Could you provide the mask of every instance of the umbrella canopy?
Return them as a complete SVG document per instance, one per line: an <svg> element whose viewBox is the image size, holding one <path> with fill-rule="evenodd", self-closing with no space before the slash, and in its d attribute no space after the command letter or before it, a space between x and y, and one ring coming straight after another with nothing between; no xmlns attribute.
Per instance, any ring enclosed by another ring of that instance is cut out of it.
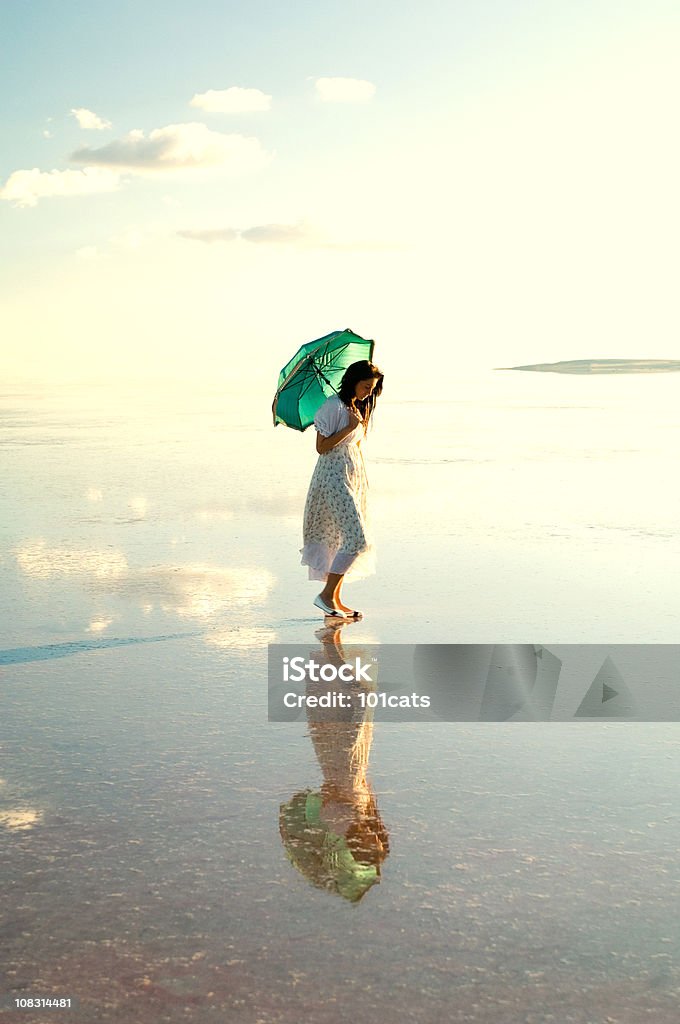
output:
<svg viewBox="0 0 680 1024"><path fill-rule="evenodd" d="M336 331L322 338L303 345L281 371L272 407L274 427L280 422L302 432L312 424L316 412L326 399L337 392L344 372L352 363L362 360L372 361L374 341L365 339L347 329L342 331Z"/></svg>
<svg viewBox="0 0 680 1024"><path fill-rule="evenodd" d="M362 863L351 853L344 838L331 830L320 821L321 794L307 790L298 794L280 808L280 832L289 861L315 886L335 893L352 903L357 903L369 889L380 881L380 871L375 865Z"/></svg>

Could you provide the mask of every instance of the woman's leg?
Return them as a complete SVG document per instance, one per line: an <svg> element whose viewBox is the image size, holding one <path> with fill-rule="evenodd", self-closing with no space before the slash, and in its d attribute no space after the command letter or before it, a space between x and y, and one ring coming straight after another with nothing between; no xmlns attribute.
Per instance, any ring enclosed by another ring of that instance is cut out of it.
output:
<svg viewBox="0 0 680 1024"><path fill-rule="evenodd" d="M353 611L348 606L343 603L340 594L340 585L339 583L334 595L334 601L335 607L346 613ZM345 578L341 577L341 581Z"/></svg>
<svg viewBox="0 0 680 1024"><path fill-rule="evenodd" d="M341 587L344 580L344 575L340 575L339 577L333 593L333 601L336 607L342 610L347 610L346 606L343 605L341 598Z"/></svg>
<svg viewBox="0 0 680 1024"><path fill-rule="evenodd" d="M344 575L338 576L338 581L333 596L333 603L336 608L343 612L348 613L352 612L353 610L343 603L340 595L341 585L344 580Z"/></svg>
<svg viewBox="0 0 680 1024"><path fill-rule="evenodd" d="M343 579L343 575L329 572L325 586L319 595L324 602L330 606L339 607L340 594L340 590Z"/></svg>

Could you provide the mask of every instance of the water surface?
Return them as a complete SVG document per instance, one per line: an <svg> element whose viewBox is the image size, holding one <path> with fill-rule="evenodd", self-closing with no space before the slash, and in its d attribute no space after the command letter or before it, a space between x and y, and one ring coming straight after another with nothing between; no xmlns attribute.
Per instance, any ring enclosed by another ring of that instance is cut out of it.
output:
<svg viewBox="0 0 680 1024"><path fill-rule="evenodd" d="M678 725L618 723L374 723L365 777L390 840L379 878L356 903L316 885L289 861L280 830L280 811L299 793L318 793L329 772L306 723L267 723L266 644L319 641L314 588L299 565L301 511L315 456L312 436L270 426L267 395L241 397L218 390L121 394L94 387L57 392L7 389L0 401L0 443L3 475L0 685L2 689L0 827L5 892L0 929L4 993L79 996L68 1020L146 1021L348 1022L379 1015L383 1021L560 1022L677 1020L679 935L674 904L678 886ZM675 582L680 565L673 472L680 420L673 376L581 378L487 373L465 379L447 402L412 396L380 402L366 454L377 535L379 572L346 592L366 617L341 631L351 642L518 643L675 643L679 627Z"/></svg>

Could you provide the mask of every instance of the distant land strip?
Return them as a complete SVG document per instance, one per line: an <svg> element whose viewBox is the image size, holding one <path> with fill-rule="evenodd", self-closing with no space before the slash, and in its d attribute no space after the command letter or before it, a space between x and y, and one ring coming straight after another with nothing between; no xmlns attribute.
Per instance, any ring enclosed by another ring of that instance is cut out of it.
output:
<svg viewBox="0 0 680 1024"><path fill-rule="evenodd" d="M524 365L511 367L498 367L493 369L580 374L601 374L646 373L675 372L680 371L680 360L618 359L595 359L593 360L575 360Z"/></svg>

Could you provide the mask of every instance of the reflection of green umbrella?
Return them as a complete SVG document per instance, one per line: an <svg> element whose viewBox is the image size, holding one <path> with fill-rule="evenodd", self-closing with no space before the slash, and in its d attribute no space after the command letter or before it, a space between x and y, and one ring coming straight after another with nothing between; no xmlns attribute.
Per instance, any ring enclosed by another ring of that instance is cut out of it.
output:
<svg viewBox="0 0 680 1024"><path fill-rule="evenodd" d="M361 863L351 852L344 837L333 832L321 821L320 812L322 801L321 795L308 790L296 795L291 801L280 808L280 830L288 858L295 867L316 886L336 893L351 902L358 902L368 889L379 881L379 871L374 865Z"/></svg>
<svg viewBox="0 0 680 1024"><path fill-rule="evenodd" d="M353 363L363 360L372 361L374 342L364 339L348 329L343 331L336 331L320 339L303 345L282 370L279 376L278 386L272 407L274 425L282 423L296 430L303 431L312 424L315 413L326 399L336 393L345 370Z"/></svg>

